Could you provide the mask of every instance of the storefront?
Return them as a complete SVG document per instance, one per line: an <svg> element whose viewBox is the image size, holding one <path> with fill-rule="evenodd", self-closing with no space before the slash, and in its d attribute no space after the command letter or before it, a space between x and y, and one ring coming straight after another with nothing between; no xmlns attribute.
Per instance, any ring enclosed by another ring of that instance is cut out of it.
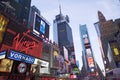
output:
<svg viewBox="0 0 120 80"><path fill-rule="evenodd" d="M31 64L33 64L35 60L35 58L31 56L27 55L23 53L12 50L8 51L4 51L0 52L0 58L1 56L0 61L0 72L1 76L0 74L0 80L5 80L3 79L8 80L26 80L26 76L28 76L30 72Z"/></svg>

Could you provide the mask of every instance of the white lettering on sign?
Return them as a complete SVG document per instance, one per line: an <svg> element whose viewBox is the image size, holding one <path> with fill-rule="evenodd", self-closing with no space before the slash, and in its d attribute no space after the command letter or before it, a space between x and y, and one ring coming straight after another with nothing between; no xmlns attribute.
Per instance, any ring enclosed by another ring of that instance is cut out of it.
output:
<svg viewBox="0 0 120 80"><path fill-rule="evenodd" d="M8 53L8 57L11 59L18 60L19 61L23 61L29 63L34 63L34 60L36 60L32 57L18 52L12 51L11 51L9 55Z"/></svg>

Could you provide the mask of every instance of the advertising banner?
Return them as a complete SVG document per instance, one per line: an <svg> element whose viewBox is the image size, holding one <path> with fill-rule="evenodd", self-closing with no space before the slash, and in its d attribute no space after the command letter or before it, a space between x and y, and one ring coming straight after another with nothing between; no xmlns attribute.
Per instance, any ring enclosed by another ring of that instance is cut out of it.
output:
<svg viewBox="0 0 120 80"><path fill-rule="evenodd" d="M4 59L0 60L0 72L11 72L12 67L13 63L13 60L7 59Z"/></svg>
<svg viewBox="0 0 120 80"><path fill-rule="evenodd" d="M64 45L63 47L64 55L64 59L68 61L68 51L66 47Z"/></svg>
<svg viewBox="0 0 120 80"><path fill-rule="evenodd" d="M92 57L87 57L89 67L94 67L94 61Z"/></svg>
<svg viewBox="0 0 120 80"><path fill-rule="evenodd" d="M50 66L56 68L59 67L59 63L58 59L59 55L58 51L54 50L53 51L52 57L53 55L52 62L52 66Z"/></svg>
<svg viewBox="0 0 120 80"><path fill-rule="evenodd" d="M87 56L90 57L92 56L92 53L91 48L87 48L86 51Z"/></svg>
<svg viewBox="0 0 120 80"><path fill-rule="evenodd" d="M6 30L6 25L7 25L9 20L7 18L0 14L0 44L2 42L5 30Z"/></svg>
<svg viewBox="0 0 120 80"><path fill-rule="evenodd" d="M39 71L40 74L50 74L50 73L49 69L50 71L49 66L49 62L39 59L36 58L34 63L31 68L32 73L36 73L34 72ZM38 69L38 67L39 67L39 68Z"/></svg>

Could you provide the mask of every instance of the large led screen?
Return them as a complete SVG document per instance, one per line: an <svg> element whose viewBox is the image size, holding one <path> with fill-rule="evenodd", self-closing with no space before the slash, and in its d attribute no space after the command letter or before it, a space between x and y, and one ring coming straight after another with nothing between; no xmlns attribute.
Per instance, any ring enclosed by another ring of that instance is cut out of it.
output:
<svg viewBox="0 0 120 80"><path fill-rule="evenodd" d="M39 35L43 35L47 38L49 38L49 24L41 17L43 16L41 16L36 13L35 14L33 27L33 31Z"/></svg>

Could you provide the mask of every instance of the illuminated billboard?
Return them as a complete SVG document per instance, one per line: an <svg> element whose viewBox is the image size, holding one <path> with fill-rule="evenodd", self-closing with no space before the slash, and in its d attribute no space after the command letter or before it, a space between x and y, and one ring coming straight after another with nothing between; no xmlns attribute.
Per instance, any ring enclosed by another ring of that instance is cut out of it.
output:
<svg viewBox="0 0 120 80"><path fill-rule="evenodd" d="M41 37L46 36L44 37L49 38L49 25L45 19L41 16L35 12L35 16L34 14L35 17L34 18L33 31L34 32L38 35L43 36Z"/></svg>
<svg viewBox="0 0 120 80"><path fill-rule="evenodd" d="M4 59L0 60L0 72L11 72L12 67L13 63L13 60L7 59Z"/></svg>
<svg viewBox="0 0 120 80"><path fill-rule="evenodd" d="M92 57L87 57L89 67L94 67L94 61Z"/></svg>
<svg viewBox="0 0 120 80"><path fill-rule="evenodd" d="M113 48L114 53L117 57L120 53L119 52L119 49L117 48Z"/></svg>
<svg viewBox="0 0 120 80"><path fill-rule="evenodd" d="M0 44L2 42L5 30L6 30L6 25L7 25L9 20L7 18L0 14Z"/></svg>
<svg viewBox="0 0 120 80"><path fill-rule="evenodd" d="M49 66L49 62L47 61L46 61L39 59L36 58L34 63L31 67L32 74L33 73L34 73L38 71L40 74L50 74ZM38 66L40 67L37 67Z"/></svg>
<svg viewBox="0 0 120 80"><path fill-rule="evenodd" d="M87 56L90 56L88 57L92 56L91 48L87 48L86 51Z"/></svg>
<svg viewBox="0 0 120 80"><path fill-rule="evenodd" d="M68 52L67 48L63 46L64 55L64 59L68 61Z"/></svg>
<svg viewBox="0 0 120 80"><path fill-rule="evenodd" d="M54 50L53 51L52 58L53 56L52 61L53 65L52 63L51 67L58 67L59 63L58 59L59 55L58 51Z"/></svg>

